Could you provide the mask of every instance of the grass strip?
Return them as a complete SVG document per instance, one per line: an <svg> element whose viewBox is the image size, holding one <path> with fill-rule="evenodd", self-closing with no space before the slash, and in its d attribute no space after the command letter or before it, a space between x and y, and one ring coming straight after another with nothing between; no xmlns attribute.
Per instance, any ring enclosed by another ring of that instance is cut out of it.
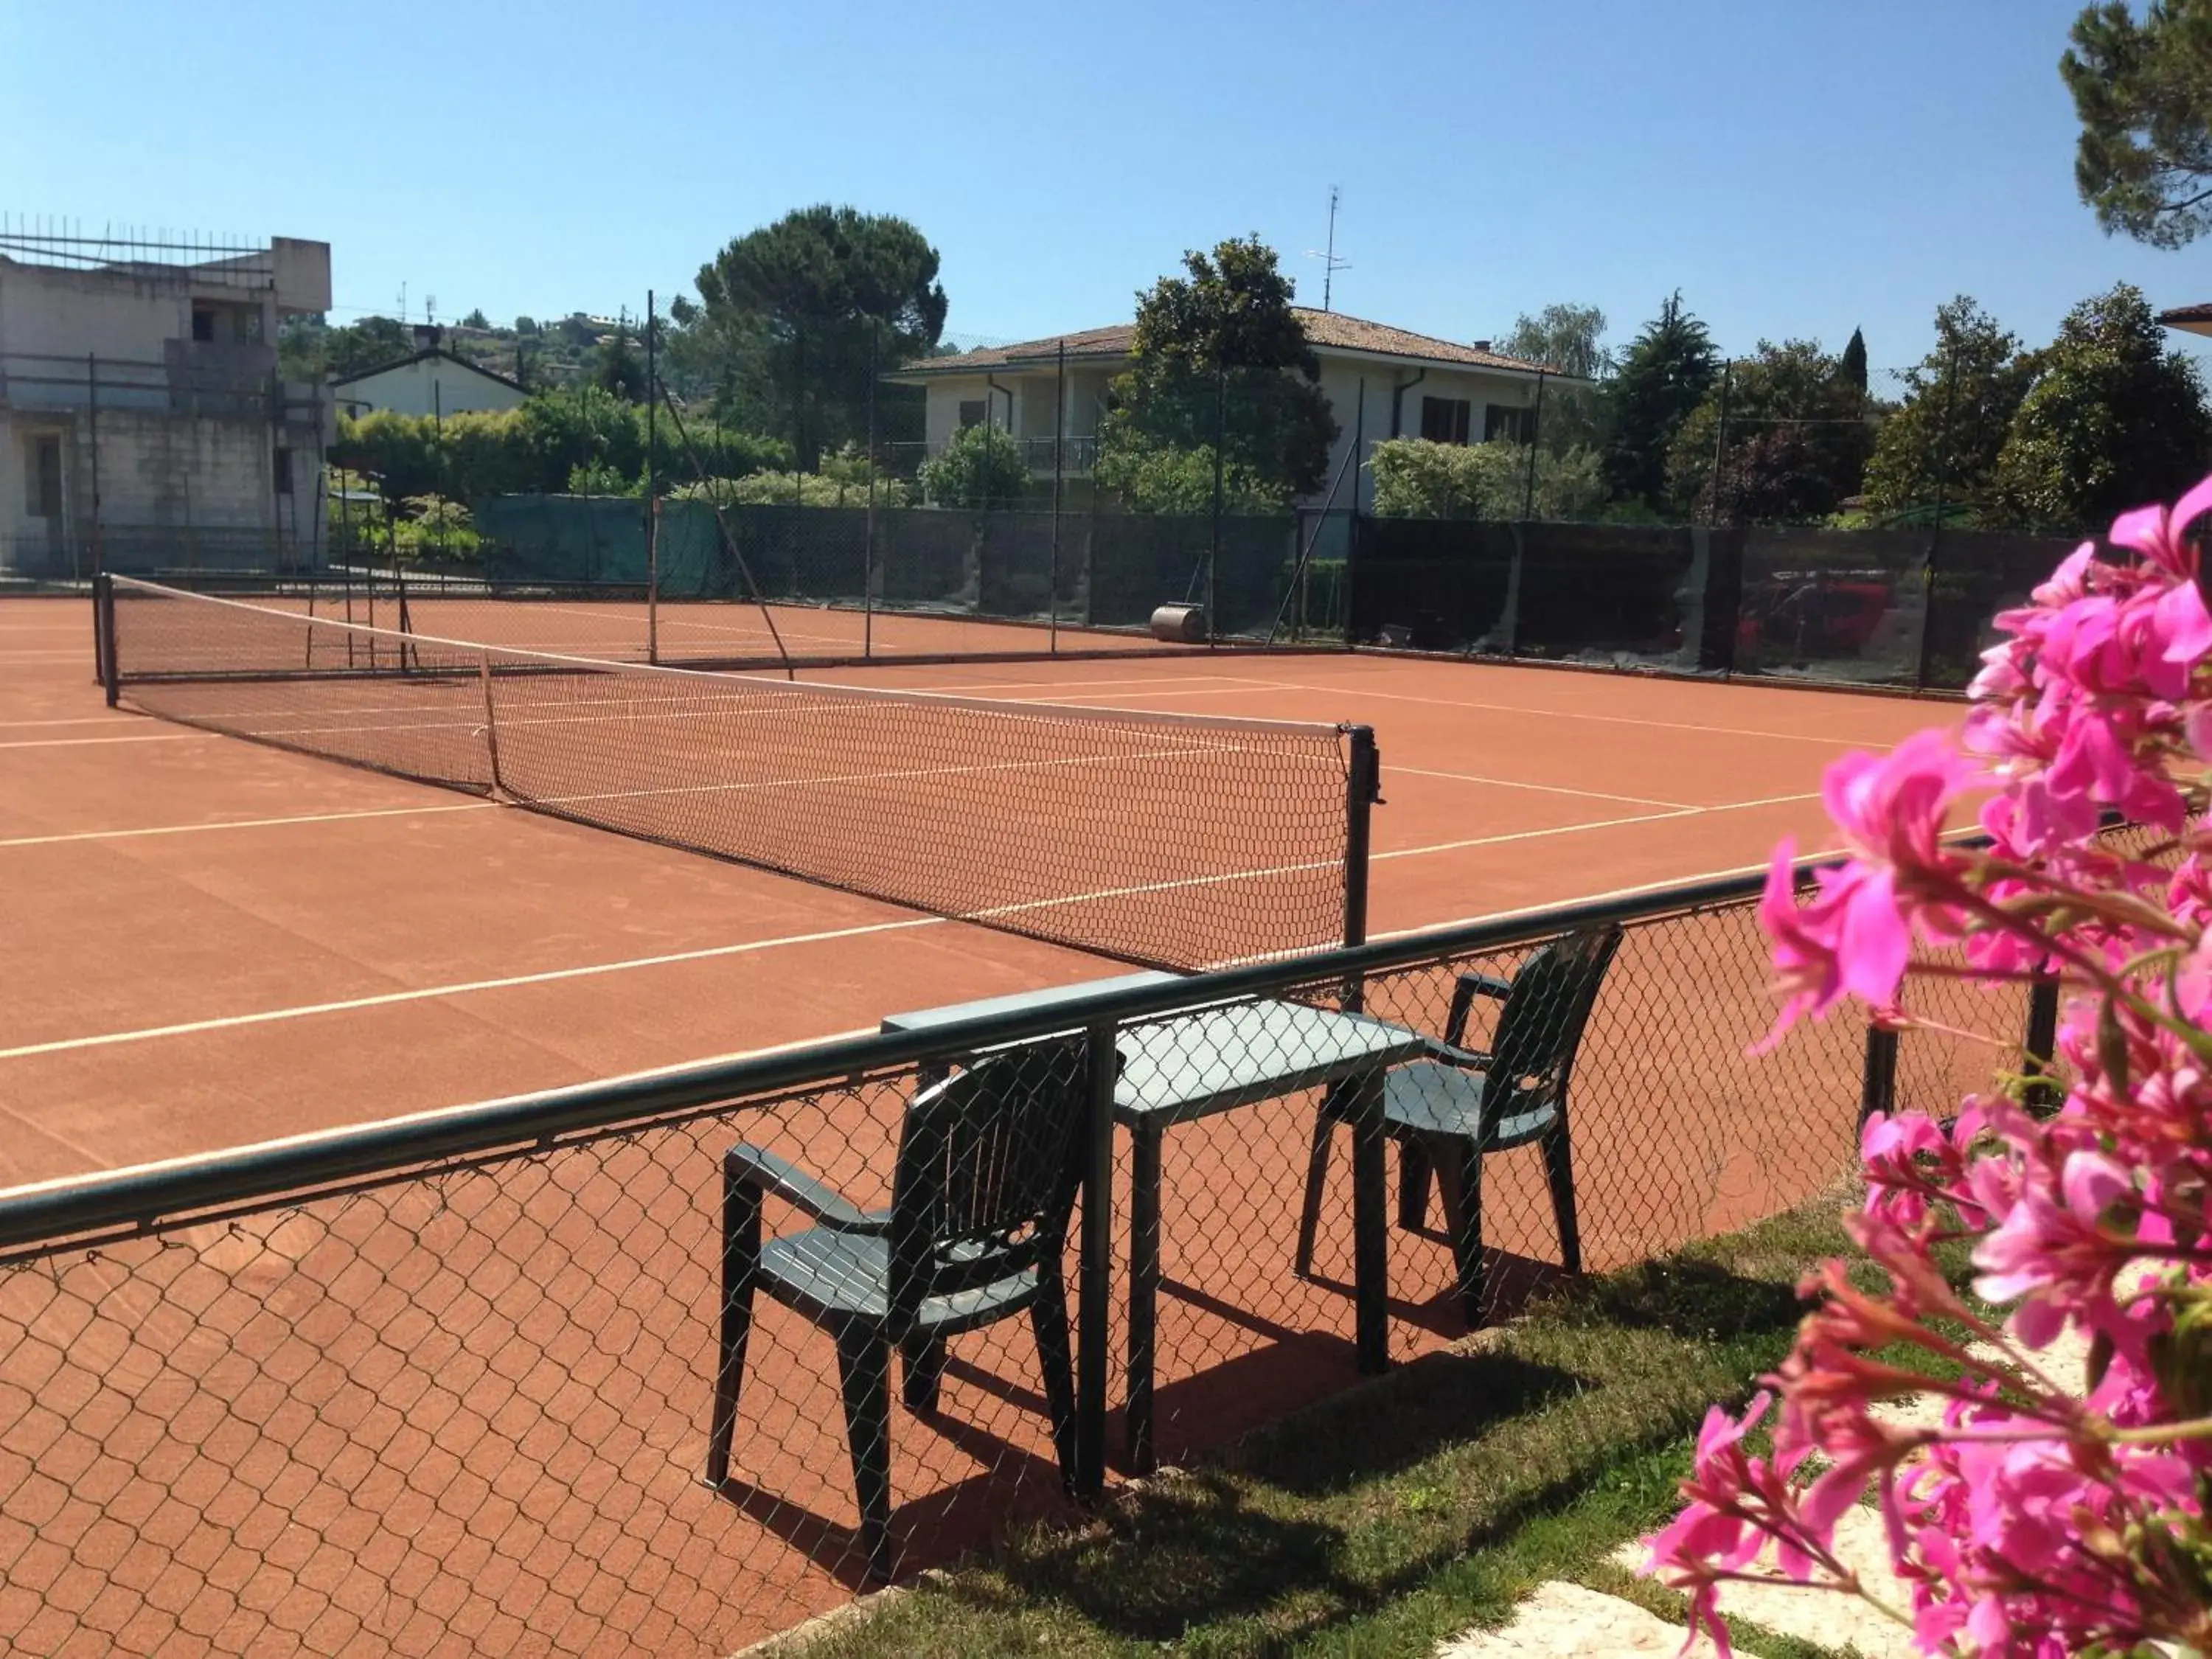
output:
<svg viewBox="0 0 2212 1659"><path fill-rule="evenodd" d="M1205 1659L1304 1655L1413 1659L1468 1626L1505 1623L1516 1602L1547 1578L1601 1577L1607 1553L1670 1515L1692 1437L1711 1403L1737 1403L1786 1351L1801 1311L1794 1287L1808 1262L1847 1250L1833 1199L1661 1260L1573 1284L1517 1321L1246 1437L1180 1474L1117 1493L1078 1524L1031 1526L808 1645L809 1659L932 1654L1126 1656L1170 1650ZM1746 1629L1746 1650L1799 1659L1804 1645Z"/></svg>

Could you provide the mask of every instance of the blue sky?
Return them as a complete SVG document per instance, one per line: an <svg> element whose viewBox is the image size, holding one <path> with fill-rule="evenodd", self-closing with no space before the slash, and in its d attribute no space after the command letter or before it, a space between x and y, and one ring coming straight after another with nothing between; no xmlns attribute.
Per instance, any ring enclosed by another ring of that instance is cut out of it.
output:
<svg viewBox="0 0 2212 1659"><path fill-rule="evenodd" d="M1184 248L1254 229L1282 251L1306 301L1318 303L1328 187L1342 186L1337 309L1461 340L1504 333L1518 313L1558 299L1599 304L1622 340L1677 286L1729 351L1790 335L1839 345L1860 325L1877 368L1909 363L1928 348L1935 304L1968 291L2033 342L2046 339L2071 301L2127 277L2160 307L2212 299L2212 246L2166 253L2104 237L2073 189L2074 113L2054 68L2079 0L1462 0L1462 3L1021 3L534 5L99 4L0 0L0 210L332 242L338 319L435 296L441 315L610 312L680 288L727 238L817 199L907 215L941 250L955 334L1013 339L1115 320Z"/></svg>

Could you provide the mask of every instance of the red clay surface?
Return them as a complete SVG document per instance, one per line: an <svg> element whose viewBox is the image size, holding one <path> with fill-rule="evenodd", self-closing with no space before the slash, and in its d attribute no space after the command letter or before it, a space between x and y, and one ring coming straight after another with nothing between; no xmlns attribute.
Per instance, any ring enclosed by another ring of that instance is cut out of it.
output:
<svg viewBox="0 0 2212 1659"><path fill-rule="evenodd" d="M0 860L9 902L0 927L0 973L12 989L0 1033L0 1107L11 1124L0 1173L7 1184L175 1156L485 1097L871 1029L884 1012L1097 975L1097 959L348 769L104 709L88 671L86 607L59 600L0 601ZM1881 746L1953 711L1898 700L1381 658L1219 656L842 671L842 677L988 697L1372 724L1382 746L1386 804L1376 812L1371 931L1377 935L1759 863L1784 833L1817 845L1826 831L1815 794L1820 767L1849 747Z"/></svg>
<svg viewBox="0 0 2212 1659"><path fill-rule="evenodd" d="M0 1284L0 1324L23 1334L0 1369L0 1632L34 1652L102 1632L118 1650L146 1652L185 1632L222 1651L288 1637L313 1650L724 1652L849 1595L851 1502L828 1341L795 1319L763 1311L731 1492L696 1486L711 1364L715 1163L734 1125L715 1119L643 1135L74 1257ZM82 602L0 601L0 1186L123 1165L874 1028L884 1013L1114 973L1098 959L414 785L103 708ZM1847 748L1882 746L1956 711L1897 700L1385 659L1201 654L1179 659L880 668L816 675L1000 698L1373 724L1389 804L1376 812L1372 931L1389 933L1758 864L1781 834L1820 843L1819 771ZM1769 1208L1779 1182L1815 1188L1848 1152L1857 1036L1832 1024L1774 1073L1741 1060L1770 1012L1750 921L1740 913L1630 937L1577 1073L1577 1171L1589 1265L1604 1266ZM1337 1147L1315 1281L1288 1270L1313 1103L1288 1099L1214 1118L1169 1136L1158 1427L1168 1458L1349 1380L1348 1157ZM1026 1334L1013 1325L960 1340L939 1414L895 1413L895 1484L913 1565L942 1559L1008 1508L1049 1504L1048 1455ZM879 1201L899 1115L896 1088L873 1087L745 1119L743 1133ZM1403 1357L1459 1333L1442 1244L1392 1229L1393 1347ZM1532 1152L1498 1160L1486 1236L1516 1258L1552 1259L1551 1219ZM1376 1012L1434 1026L1450 978L1430 972L1376 986Z"/></svg>

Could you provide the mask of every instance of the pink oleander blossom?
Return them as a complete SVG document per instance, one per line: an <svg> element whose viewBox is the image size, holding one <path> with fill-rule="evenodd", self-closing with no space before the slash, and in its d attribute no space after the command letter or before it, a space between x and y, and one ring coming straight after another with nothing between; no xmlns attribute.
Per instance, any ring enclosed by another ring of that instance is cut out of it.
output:
<svg viewBox="0 0 2212 1659"><path fill-rule="evenodd" d="M2212 632L2191 526L2212 505L2212 478L2175 504L2121 515L2106 552L2085 543L1996 626L1960 732L1924 732L1885 755L1850 754L1830 768L1822 793L1846 856L1818 870L1802 901L1790 843L1778 848L1757 914L1771 943L1781 1012L1760 1051L1850 998L1916 1042L1914 945L1961 951L1971 971L2012 994L1987 998L1998 1074L1946 1121L1921 1114L1871 1117L1860 1136L1865 1200L1844 1225L1882 1287L1832 1261L1806 1282L1815 1305L1750 1410L1709 1415L1676 1520L1651 1538L1648 1571L1690 1595L1692 1632L1727 1648L1722 1611L1731 1579L1751 1575L1877 1597L1831 1553L1837 1522L1869 1494L1884 1520L1896 1583L1882 1592L1922 1652L2027 1659L2157 1644L2212 1652L2212 837L2204 817L2212 744ZM2021 1056L2021 981L2055 975L2064 1002L2053 1055ZM1943 827L1966 793L1983 787L1981 846L1944 842ZM1902 1425L1884 1403L1931 1389L1944 1401L1939 1425ZM2058 1343L2067 1334L2089 1344L2090 1375L2071 1382ZM1971 1298L1938 1266L1958 1243L1971 1255ZM2103 837L2101 817L2115 810L2140 828L2118 842ZM1771 1451L1759 1438L1773 1403Z"/></svg>

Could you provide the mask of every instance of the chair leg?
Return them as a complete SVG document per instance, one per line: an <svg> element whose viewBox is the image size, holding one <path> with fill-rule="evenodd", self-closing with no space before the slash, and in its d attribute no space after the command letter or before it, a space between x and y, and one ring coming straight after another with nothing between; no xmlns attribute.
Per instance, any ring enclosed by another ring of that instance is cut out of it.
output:
<svg viewBox="0 0 2212 1659"><path fill-rule="evenodd" d="M1333 1133L1336 1122L1325 1103L1316 1111L1294 1264L1296 1274L1302 1277L1310 1276Z"/></svg>
<svg viewBox="0 0 2212 1659"><path fill-rule="evenodd" d="M1582 1265L1571 1141L1566 1116L1562 1109L1552 1131L1542 1140L1542 1150L1551 1190L1564 1269L1571 1274L1580 1274Z"/></svg>
<svg viewBox="0 0 2212 1659"><path fill-rule="evenodd" d="M704 1479L707 1485L718 1488L726 1483L744 1368L761 1243L761 1203L758 1193L744 1183L726 1178L716 1385Z"/></svg>
<svg viewBox="0 0 2212 1659"><path fill-rule="evenodd" d="M946 1351L944 1339L910 1336L902 1344L902 1399L909 1411L933 1412L938 1407Z"/></svg>
<svg viewBox="0 0 2212 1659"><path fill-rule="evenodd" d="M866 1559L866 1574L870 1582L886 1582L892 1577L895 1562L890 1538L891 1500L890 1431L890 1346L878 1326L848 1323L835 1332L843 1406L860 1518L859 1537Z"/></svg>
<svg viewBox="0 0 2212 1659"><path fill-rule="evenodd" d="M1071 1340L1064 1286L1055 1274L1042 1284L1030 1308L1031 1322L1039 1358L1040 1370L1063 1487L1073 1494L1075 1407Z"/></svg>
<svg viewBox="0 0 2212 1659"><path fill-rule="evenodd" d="M1486 1287L1481 1223L1481 1156L1470 1140L1457 1140L1431 1148L1457 1270L1457 1290L1469 1329L1479 1328L1484 1322Z"/></svg>
<svg viewBox="0 0 2212 1659"><path fill-rule="evenodd" d="M1419 1231L1425 1222L1432 1166L1426 1149L1418 1139L1409 1138L1400 1142L1400 1195L1398 1224L1402 1231Z"/></svg>

